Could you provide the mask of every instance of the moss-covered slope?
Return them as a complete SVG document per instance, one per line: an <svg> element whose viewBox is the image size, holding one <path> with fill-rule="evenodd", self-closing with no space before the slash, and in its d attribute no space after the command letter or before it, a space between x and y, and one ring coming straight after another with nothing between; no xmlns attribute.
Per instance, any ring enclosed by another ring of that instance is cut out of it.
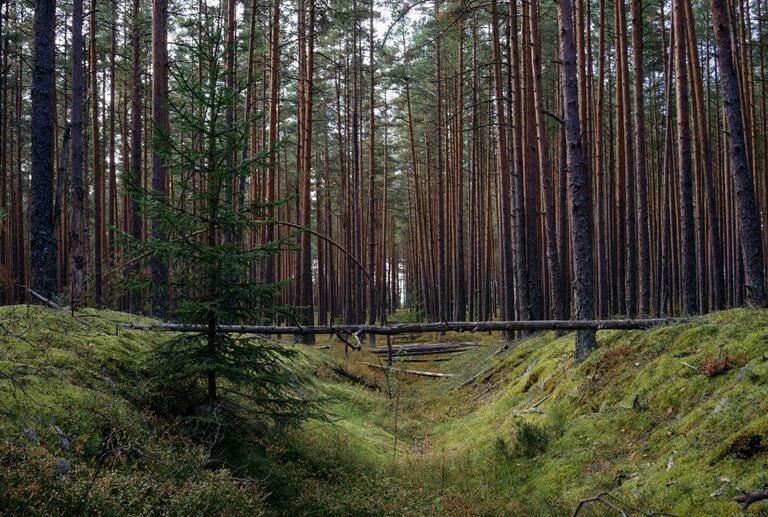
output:
<svg viewBox="0 0 768 517"><path fill-rule="evenodd" d="M60 312L23 306L0 308L0 506L12 513L67 513L207 515L225 514L320 515L570 515L580 499L605 491L646 511L665 511L680 515L737 515L740 507L729 500L741 489L756 490L768 482L768 311L735 310L713 314L685 323L632 332L599 332L600 347L583 365L573 365L573 337L546 333L515 342L505 349L497 336L473 336L480 344L446 361L402 364L407 368L455 373L451 379L428 379L374 371L361 363L377 360L366 352L344 355L340 345L309 347L292 368L305 379L307 396L323 398L330 421L311 421L266 441L245 429L215 453L186 439L174 421L153 413L145 403L147 371L157 334L115 331L115 324L137 318L108 311L87 311L80 315L89 327ZM323 365L330 360L379 383L383 390L377 393L338 376ZM757 514L760 502L748 511Z"/></svg>
<svg viewBox="0 0 768 517"><path fill-rule="evenodd" d="M598 333L600 348L578 367L573 362L573 336L548 333L516 342L507 350L496 354L502 343L481 340L482 345L448 362L421 364L417 367L455 373L450 380L416 379L404 376L386 378L357 366L354 356L346 366L390 386L392 399L384 395L374 401L366 390L347 383L349 394L338 410L343 422L335 430L314 428L301 437L302 458L320 455L322 450L345 451L345 458L356 456L362 465L356 472L364 478L326 481L314 476L295 501L323 506L328 513L365 514L371 504L381 512L444 515L571 515L579 500L606 491L646 511L665 511L680 515L739 515L739 506L731 501L739 489L756 490L768 482L768 311L730 310L687 322L643 331ZM459 387L478 372L483 372L471 386ZM756 515L759 504L749 510Z"/></svg>
<svg viewBox="0 0 768 517"><path fill-rule="evenodd" d="M263 493L257 485L236 480L229 469L209 469L210 451L187 440L172 420L158 417L144 403L152 336L121 332L116 336L116 323L129 321L128 315L107 311L80 311L80 322L65 313L36 306L0 307L0 502L0 515L260 515L263 507Z"/></svg>

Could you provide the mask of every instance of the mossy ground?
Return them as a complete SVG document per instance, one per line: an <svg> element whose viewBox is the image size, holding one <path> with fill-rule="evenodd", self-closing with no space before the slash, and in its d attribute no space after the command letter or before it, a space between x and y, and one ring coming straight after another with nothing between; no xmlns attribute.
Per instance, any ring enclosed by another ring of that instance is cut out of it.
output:
<svg viewBox="0 0 768 517"><path fill-rule="evenodd" d="M419 340L474 340L480 344L444 362L410 363L403 367L455 373L451 379L420 378L371 370L361 362L378 360L370 354L350 351L349 358L333 339L308 347L292 367L306 380L308 394L323 398L329 421L308 421L277 438L261 439L249 432L228 442L226 451L213 452L190 444L174 422L151 413L141 403L151 349L161 335L120 331L119 335L103 336L61 312L23 306L0 309L0 321L13 335L0 328L0 464L0 498L41 513L71 513L76 507L104 514L165 512L169 514L376 515L570 515L580 499L605 491L648 511L665 511L679 515L737 515L740 509L731 500L738 488L758 489L768 482L768 311L733 310L646 331L600 331L599 348L582 365L573 365L573 335L542 334L513 342L505 351L498 335L419 336ZM378 382L384 388L378 393L341 378L322 365L330 360ZM138 320L134 317L107 311L85 311L82 318L114 335L116 322ZM105 439L118 440L120 454L99 460ZM63 457L71 461L73 471L63 476L54 474L54 463ZM63 450L56 428L68 435L71 445ZM210 460L212 453L226 459L227 469ZM24 437L24 429L36 429L36 442ZM470 387L460 384L482 371Z"/></svg>

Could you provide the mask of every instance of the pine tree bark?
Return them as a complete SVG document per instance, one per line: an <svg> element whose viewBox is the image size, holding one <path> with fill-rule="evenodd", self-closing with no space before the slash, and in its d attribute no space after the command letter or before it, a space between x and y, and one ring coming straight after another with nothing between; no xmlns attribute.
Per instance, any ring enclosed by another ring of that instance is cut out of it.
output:
<svg viewBox="0 0 768 517"><path fill-rule="evenodd" d="M56 8L56 0L38 0L35 10L34 31L34 61L32 75L31 98L32 103L31 134L32 155L31 160L31 188L29 198L30 244L30 288L47 299L54 299L56 286L56 240L53 209L53 178L54 174L53 151L54 146L53 137L54 123L52 99L54 95L55 14Z"/></svg>
<svg viewBox="0 0 768 517"><path fill-rule="evenodd" d="M759 213L756 205L746 148L743 116L737 75L733 60L733 47L725 0L711 0L716 51L720 71L725 115L728 133L728 157L730 161L730 171L735 193L738 220L741 237L741 247L745 276L746 297L749 302L760 307L765 306L766 302L765 281L763 268L764 264Z"/></svg>
<svg viewBox="0 0 768 517"><path fill-rule="evenodd" d="M7 74L8 67L7 50L5 31L6 20L0 4L0 64L1 68L0 73L0 211L8 214L8 180L7 157L8 126L7 119L8 115L7 102L8 97ZM10 270L8 218L6 216L0 223L0 263L6 267L5 273L10 277ZM10 292L7 286L1 286L0 291L0 304L10 303L11 299Z"/></svg>
<svg viewBox="0 0 768 517"><path fill-rule="evenodd" d="M74 308L81 306L85 267L85 262L82 239L83 235L83 227L86 220L84 212L83 161L83 114L84 110L83 59L83 0L74 0L73 5L72 32L72 106L71 110L72 126L72 167L70 184L71 210L70 237L70 306Z"/></svg>
<svg viewBox="0 0 768 517"><path fill-rule="evenodd" d="M693 208L692 165L689 111L689 90L686 60L685 15L684 0L673 0L674 6L673 19L674 30L677 36L675 43L676 108L679 164L679 188L681 247L682 309L685 314L693 314L697 310L695 257L697 252L695 246L695 234Z"/></svg>
<svg viewBox="0 0 768 517"><path fill-rule="evenodd" d="M89 67L90 83L92 156L94 191L94 263L94 301L97 307L101 307L103 291L102 280L102 266L104 235L103 209L104 205L104 183L99 130L99 101L97 77L98 69L96 46L96 15L97 11L96 0L91 0L89 18Z"/></svg>
<svg viewBox="0 0 768 517"><path fill-rule="evenodd" d="M571 233L574 263L574 315L576 319L592 319L594 315L594 279L592 253L592 224L591 185L586 169L579 120L579 103L576 64L576 54L573 27L573 0L559 0L557 4L560 54L564 105L564 123L567 151L566 155L568 171L568 207L572 222ZM575 353L577 362L583 361L596 346L596 339L594 331L577 331Z"/></svg>

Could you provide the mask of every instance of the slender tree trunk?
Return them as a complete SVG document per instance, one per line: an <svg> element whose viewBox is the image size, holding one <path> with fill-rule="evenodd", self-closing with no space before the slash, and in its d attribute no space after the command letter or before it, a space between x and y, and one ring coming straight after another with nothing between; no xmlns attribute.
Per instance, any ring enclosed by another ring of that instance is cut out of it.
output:
<svg viewBox="0 0 768 517"><path fill-rule="evenodd" d="M279 44L280 28L280 0L273 0L270 31L269 104L269 131L268 140L266 200L267 205L266 212L268 221L273 219L275 214L275 177L278 159L275 147L277 142L277 138L279 83L279 58L280 48ZM269 254L265 257L264 282L270 284L275 283L275 258L273 254ZM275 241L275 226L267 223L265 230L265 242L269 243Z"/></svg>
<svg viewBox="0 0 768 517"><path fill-rule="evenodd" d="M72 33L72 169L70 187L71 195L70 252L70 306L74 308L81 306L85 267L82 238L85 221L84 207L83 164L83 113L84 109L83 60L83 0L74 0L73 5Z"/></svg>
<svg viewBox="0 0 768 517"><path fill-rule="evenodd" d="M92 128L91 126L94 196L94 300L97 307L101 307L103 291L102 280L102 266L104 235L103 209L104 205L104 183L99 132L99 101L97 77L98 68L96 47L97 5L96 0L91 0L89 18L89 62L91 113Z"/></svg>
<svg viewBox="0 0 768 517"><path fill-rule="evenodd" d="M152 23L152 79L154 140L152 154L152 193L159 201L166 200L166 165L163 158L163 154L169 129L169 121L167 113L168 69L167 36L168 6L167 0L153 0ZM152 304L152 316L161 319L165 317L168 303L168 265L163 257L153 257L151 265L151 277L153 289ZM163 223L156 218L152 220L152 238L158 241L168 241L168 235Z"/></svg>
<svg viewBox="0 0 768 517"><path fill-rule="evenodd" d="M456 118L457 116L456 143L456 162L455 166L456 176L455 182L456 186L457 208L455 231L455 272L454 318L458 321L463 321L466 317L467 305L465 263L465 215L464 182L464 86L463 77L458 77ZM464 71L464 46L465 34L463 20L459 29L458 58L458 71Z"/></svg>
<svg viewBox="0 0 768 517"><path fill-rule="evenodd" d="M312 137L314 54L315 8L314 0L308 0L307 12L300 11L299 16L305 19L305 31L301 31L301 36L305 36L304 55L300 62L304 69L299 79L305 81L302 91L302 101L299 107L302 113L300 156L300 192L299 214L300 224L306 228L311 226L311 194L310 189ZM311 252L311 234L304 231L301 236L299 292L300 303L304 308L304 324L312 325L314 321L313 286ZM306 343L313 343L315 339L306 336L302 341Z"/></svg>
<svg viewBox="0 0 768 517"><path fill-rule="evenodd" d="M133 0L132 11L132 45L131 78L132 82L131 111L130 160L131 180L136 188L140 188L142 184L141 144L142 138L142 121L140 48L141 42L141 31L139 15L140 5L140 0ZM136 196L132 196L131 205L131 235L134 240L141 241L143 234L142 219L139 201ZM131 312L136 313L140 311L142 303L141 293L137 290L133 290L130 295L129 307ZM133 273L138 274L138 266L134 266Z"/></svg>
<svg viewBox="0 0 768 517"><path fill-rule="evenodd" d="M368 273L368 324L374 324L377 316L377 286L374 281L376 272L376 201L375 186L376 168L375 145L375 87L376 83L375 72L374 49L374 2L371 0L369 6L369 32L368 36L370 77L369 86L369 144L368 185L368 255L367 259ZM369 341L375 345L375 336L369 336Z"/></svg>
<svg viewBox="0 0 768 517"><path fill-rule="evenodd" d="M541 46L539 26L539 0L532 0L531 5L531 13L529 17L531 40L530 58L533 77L534 110L537 135L537 145L539 169L539 179L543 198L545 225L546 256L550 279L550 295L552 306L552 318L561 320L566 312L563 297L563 292L566 288L563 281L557 244L557 232L554 207L555 207L550 179L550 161L548 151L548 141L543 111L545 109L542 93L541 64Z"/></svg>
<svg viewBox="0 0 768 517"><path fill-rule="evenodd" d="M637 278L639 299L638 312L641 317L646 317L650 310L651 282L651 269L648 206L648 191L646 169L645 116L643 86L643 29L642 0L632 0L631 8L632 26L633 68L634 76L633 80L635 161L635 172L637 204Z"/></svg>
<svg viewBox="0 0 768 517"><path fill-rule="evenodd" d="M437 126L436 131L436 155L437 165L436 169L438 206L437 207L437 237L438 301L438 316L440 320L445 320L449 312L448 282L446 258L447 248L446 236L444 167L443 146L443 137L442 94L443 90L442 69L441 32L435 38L436 79L435 83L436 91ZM435 17L439 19L440 15L440 0L436 0L435 5Z"/></svg>
<svg viewBox="0 0 768 517"><path fill-rule="evenodd" d="M511 174L508 151L507 139L508 131L506 120L503 91L503 83L501 71L501 55L497 5L496 0L491 0L491 30L493 65L492 71L496 113L496 132L497 168L499 180L499 186L498 193L500 210L499 215L501 222L499 228L503 262L502 271L503 280L502 285L503 289L502 306L504 310L503 319L508 320L515 319L514 275L517 270L513 261L511 224L512 216L510 204L511 186ZM530 315L527 311L520 319L530 319ZM529 306L526 299L524 307ZM511 333L506 336L511 339ZM527 293L527 288L522 291Z"/></svg>
<svg viewBox="0 0 768 517"><path fill-rule="evenodd" d="M684 0L674 0L674 30L677 35L675 45L675 64L676 86L678 147L679 161L681 242L682 306L684 313L691 314L695 313L697 308L696 297L695 234L693 208L692 168L689 109L688 75L686 61L685 14Z"/></svg>
<svg viewBox="0 0 768 517"><path fill-rule="evenodd" d="M111 26L110 78L110 89L109 112L110 125L109 136L109 193L108 218L110 226L108 232L108 240L107 244L110 268L115 268L117 257L115 237L115 228L118 228L118 221L116 153L115 111L116 99L116 82L117 78L116 69L117 41L117 0L113 1L113 18ZM111 293L112 300L116 296Z"/></svg>

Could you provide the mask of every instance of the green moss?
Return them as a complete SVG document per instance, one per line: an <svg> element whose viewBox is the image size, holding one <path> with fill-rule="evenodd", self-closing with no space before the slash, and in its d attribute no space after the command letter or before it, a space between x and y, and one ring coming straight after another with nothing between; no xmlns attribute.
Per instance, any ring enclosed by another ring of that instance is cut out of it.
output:
<svg viewBox="0 0 768 517"><path fill-rule="evenodd" d="M335 339L320 340L331 349L304 348L291 368L324 403L330 421L310 421L265 442L253 435L227 444L227 460L235 470L198 468L206 459L206 451L188 447L175 423L149 412L142 401L150 352L165 336L148 333L115 331L115 323L140 319L110 311L85 311L88 327L63 313L35 307L0 308L0 317L13 335L0 336L4 353L0 365L0 458L17 476L0 476L0 496L40 510L71 511L94 473L105 430L126 427L120 442L140 448L143 454L112 460L94 487L86 508L106 514L119 507L144 514L165 493L171 508L193 512L209 501L214 514L241 507L281 515L570 515L578 500L604 490L649 511L666 511L680 515L727 515L737 513L736 488L758 488L768 481L768 362L763 358L768 340L768 311L737 309L716 313L689 322L639 331L599 331L599 348L580 366L573 363L573 336L545 333L510 343L504 351L497 335L477 335L480 345L446 362L420 363L414 368L455 373L455 378L434 380L395 374L386 376L361 364L369 354L352 352L347 358ZM384 389L376 393L331 373L322 364L330 359L357 373L376 380ZM50 474L53 461L61 455L73 460L74 471L63 481ZM702 374L707 360L727 358L728 368L712 377ZM68 434L72 451L61 452L56 426ZM516 449L526 428L542 440L522 438L533 447ZM21 489L38 476L43 480L38 491ZM39 441L29 443L22 431L34 427ZM259 490L234 477L264 480ZM451 336L432 335L422 340L450 340ZM471 386L460 386L481 371ZM54 498L44 498L42 490L52 490Z"/></svg>

